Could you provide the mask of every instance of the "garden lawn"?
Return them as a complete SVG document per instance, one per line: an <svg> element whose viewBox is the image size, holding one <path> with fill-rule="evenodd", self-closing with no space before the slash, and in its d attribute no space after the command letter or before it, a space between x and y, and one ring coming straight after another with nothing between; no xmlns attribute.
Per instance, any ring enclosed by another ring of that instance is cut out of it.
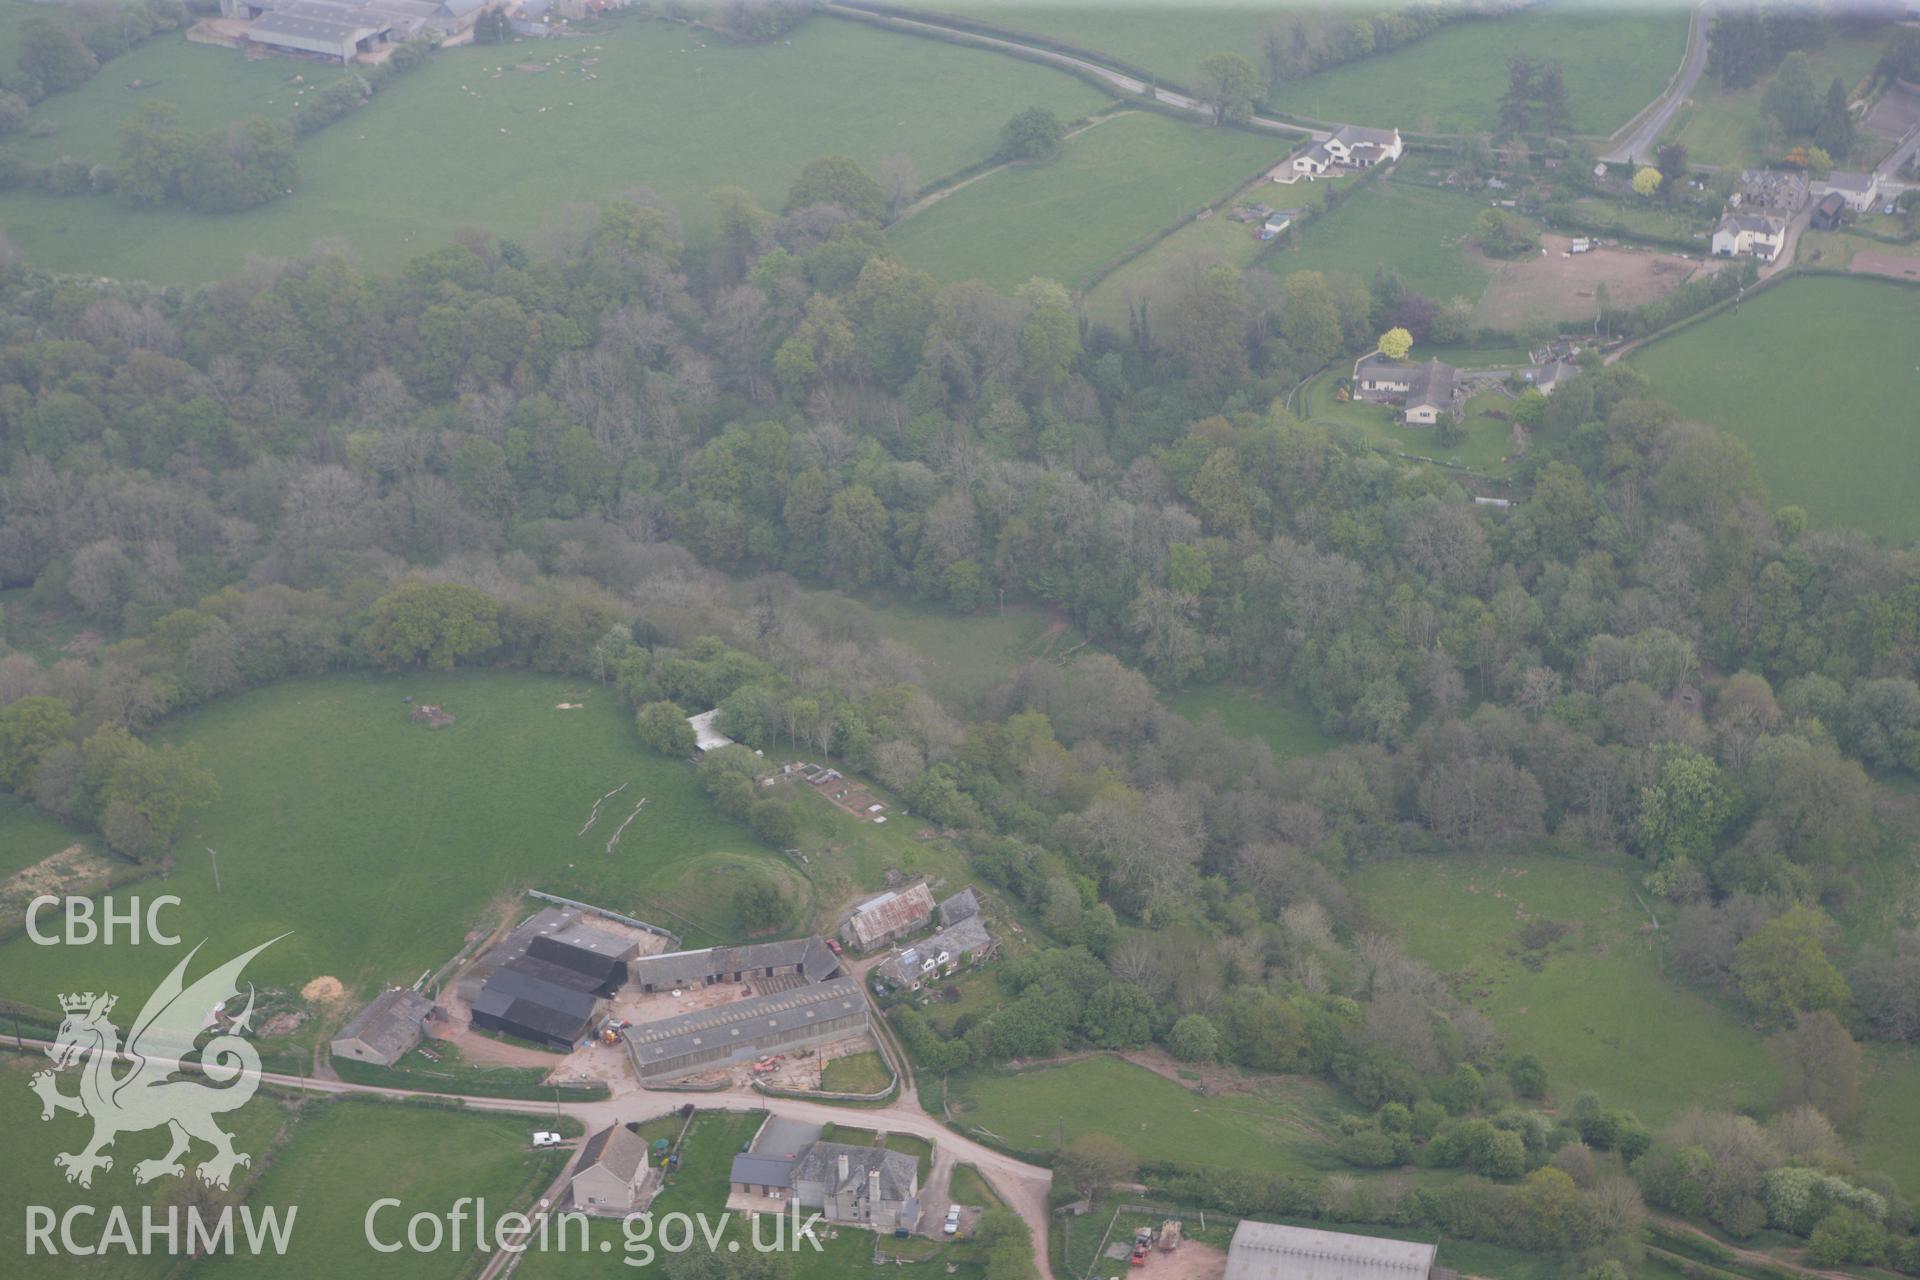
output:
<svg viewBox="0 0 1920 1280"><path fill-rule="evenodd" d="M139 1187L133 1179L136 1162L165 1154L169 1143L164 1129L122 1133L111 1149L113 1168L96 1172L90 1189L69 1183L54 1162L55 1154L81 1151L93 1131L91 1121L65 1113L43 1123L39 1097L29 1087L30 1076L50 1065L38 1051L19 1056L0 1053L0 1131L6 1134L6 1159L0 1162L0 1199L8 1208L0 1217L0 1258L7 1259L6 1275L59 1276L64 1280L164 1277L176 1260L161 1254L134 1257L117 1250L101 1257L64 1257L58 1262L22 1262L26 1248L26 1205L44 1206L59 1214L78 1204L95 1206L95 1217L76 1219L76 1239L98 1238L111 1207L123 1207L138 1233L141 1208L152 1205L164 1216L166 1205L182 1203L183 1180L169 1176ZM286 1119L285 1107L270 1095L257 1094L246 1106L218 1118L222 1127L233 1136L235 1149L253 1157L256 1169L270 1158L271 1141ZM185 1161L187 1178L195 1177L198 1164L212 1149L197 1141ZM59 1075L60 1092L71 1096L77 1092L77 1069ZM283 1203L254 1197L253 1204Z"/></svg>
<svg viewBox="0 0 1920 1280"><path fill-rule="evenodd" d="M1284 140L1233 129L1210 129L1142 110L1116 115L1068 140L1057 158L1041 164L1004 166L892 227L888 235L901 258L945 281L977 279L1007 289L1038 275L1079 289L1090 284L1098 269L1122 252L1184 220L1248 182L1257 172L1278 162L1287 150Z"/></svg>
<svg viewBox="0 0 1920 1280"><path fill-rule="evenodd" d="M1409 953L1451 978L1458 993L1491 1017L1510 1053L1535 1053L1548 1070L1552 1095L1563 1104L1585 1089L1657 1126L1687 1106L1759 1107L1771 1099L1778 1075L1758 1035L1739 1018L1662 973L1662 954L1632 889L1644 867L1628 861L1464 854L1381 862L1363 868L1349 878L1350 891L1395 932ZM1515 936L1522 923L1538 918L1564 922L1570 930L1543 955L1530 957Z"/></svg>
<svg viewBox="0 0 1920 1280"><path fill-rule="evenodd" d="M836 1058L828 1062L822 1072L822 1089L831 1092L861 1093L866 1094L877 1093L887 1089L893 1079L879 1052L870 1051Z"/></svg>
<svg viewBox="0 0 1920 1280"><path fill-rule="evenodd" d="M1442 303L1456 297L1476 302L1485 289L1491 273L1468 245L1477 216L1486 206L1480 199L1449 189L1378 179L1352 189L1347 200L1329 212L1320 203L1325 184L1273 186L1269 204L1307 203L1314 214L1294 229L1292 245L1262 257L1261 265L1283 277L1298 271L1344 272L1367 280L1378 266L1393 266L1411 289Z"/></svg>
<svg viewBox="0 0 1920 1280"><path fill-rule="evenodd" d="M417 1280L465 1275L476 1257L470 1221L458 1252L447 1239L437 1252L379 1252L370 1244L369 1233L384 1243L405 1242L408 1219L420 1211L444 1216L462 1196L485 1200L488 1217L526 1208L559 1172L572 1153L530 1150L530 1135L540 1125L536 1117L469 1113L452 1108L342 1100L307 1104L290 1138L249 1198L254 1206L299 1207L289 1249L266 1269L278 1280L389 1276ZM226 1280L263 1274L262 1260L236 1253L202 1261L194 1270L195 1280ZM391 1197L402 1204L384 1209L367 1222L374 1201Z"/></svg>
<svg viewBox="0 0 1920 1280"><path fill-rule="evenodd" d="M1511 470L1511 424L1488 416L1488 409L1509 410L1513 402L1497 392L1482 392L1466 403L1463 419L1467 439L1453 449L1442 448L1434 427L1406 425L1395 407L1352 400L1340 403L1333 396L1334 372L1317 378L1301 391L1295 406L1303 417L1336 430L1352 433L1367 445L1459 466L1487 476L1503 477ZM1416 347L1410 358L1422 361L1428 353Z"/></svg>
<svg viewBox="0 0 1920 1280"><path fill-rule="evenodd" d="M951 1202L984 1210L1003 1207L1004 1203L974 1165L965 1163L954 1166L950 1177L949 1194Z"/></svg>
<svg viewBox="0 0 1920 1280"><path fill-rule="evenodd" d="M1688 105L1684 106L1666 132L1665 141L1676 141L1686 146L1690 163L1729 166L1757 165L1779 158L1763 145L1765 117L1761 103L1774 77L1769 75L1744 90L1724 91L1717 77L1703 77ZM1814 85L1822 100L1832 79L1838 76L1851 92L1873 69L1885 40L1834 37L1823 47L1808 54ZM1869 137L1872 146L1885 148L1886 142ZM1838 167L1846 167L1845 157L1835 157Z"/></svg>
<svg viewBox="0 0 1920 1280"><path fill-rule="evenodd" d="M681 1165L667 1174L665 1184L650 1208L656 1216L671 1212L718 1214L724 1208L729 1192L732 1160L756 1134L766 1117L763 1112L702 1111L696 1114L680 1147Z"/></svg>
<svg viewBox="0 0 1920 1280"><path fill-rule="evenodd" d="M1182 716L1200 723L1215 718L1223 731L1241 739L1264 739L1277 757L1283 758L1320 753L1338 745L1339 740L1322 729L1313 710L1302 697L1287 689L1261 690L1215 685L1183 690L1168 697L1168 705Z"/></svg>
<svg viewBox="0 0 1920 1280"><path fill-rule="evenodd" d="M1920 358L1916 358L1914 334L1920 331L1920 289L1892 282L1828 277L1786 280L1741 304L1633 353L1629 360L1649 378L1655 395L1689 416L1717 425L1748 443L1776 502L1802 504L1819 526L1860 528L1896 542L1920 537L1920 449L1914 405L1920 402Z"/></svg>
<svg viewBox="0 0 1920 1280"><path fill-rule="evenodd" d="M1000 126L1021 106L1043 105L1064 119L1080 118L1109 99L1066 74L988 52L894 34L856 23L815 17L778 42L736 45L682 25L632 17L613 20L586 38L442 50L417 71L394 82L365 109L299 142L300 177L293 195L254 211L210 217L182 209L142 210L118 198L58 197L18 190L0 195L0 225L35 266L169 282L200 282L234 271L249 254L297 255L324 239L345 241L369 267L389 268L444 243L455 229L473 226L534 243L555 207L645 187L674 205L692 231L707 224L706 192L723 185L740 185L776 209L803 165L822 153L845 153L871 169L892 152L905 151L925 182L979 161L994 151ZM310 63L264 63L287 74L317 71ZM238 52L208 50L207 55L244 63Z"/></svg>
<svg viewBox="0 0 1920 1280"><path fill-rule="evenodd" d="M1666 4L1591 4L1559 0L1492 19L1458 22L1416 44L1278 85L1267 99L1272 108L1301 116L1425 134L1491 133L1498 125L1498 103L1508 86L1507 57L1519 53L1561 62L1575 133L1599 136L1612 134L1663 92L1681 62L1687 44L1688 12L1683 6Z"/></svg>
<svg viewBox="0 0 1920 1280"><path fill-rule="evenodd" d="M951 1099L957 1125L965 1132L984 1130L1015 1149L1044 1152L1089 1133L1104 1133L1122 1144L1139 1161L1163 1160L1267 1172L1306 1174L1342 1168L1331 1152L1333 1125L1347 1108L1330 1087L1306 1076L1272 1077L1255 1092L1208 1096L1195 1092L1115 1056L1097 1055L1058 1065L1042 1065L1023 1070L983 1072L953 1079Z"/></svg>
<svg viewBox="0 0 1920 1280"><path fill-rule="evenodd" d="M448 675L342 676L289 682L228 698L160 726L156 738L198 747L220 783L221 797L182 831L166 891L183 899L164 919L188 946L208 940L194 972L284 933L247 971L252 982L295 989L325 974L362 993L389 981L409 982L453 956L471 929L535 909L517 890L530 885L624 911L667 898L657 890L715 853L754 857L778 872L787 865L741 827L719 819L690 767L644 750L618 694L587 681L523 674L465 673ZM111 990L133 1009L179 956L153 947L43 948L17 937L0 950L1 995L45 1007L59 990ZM442 704L458 721L438 730L408 720L408 695L417 703ZM629 784L585 835L577 835L596 798L622 783ZM611 856L606 839L641 796L648 802ZM219 890L214 885L208 847L218 850Z"/></svg>

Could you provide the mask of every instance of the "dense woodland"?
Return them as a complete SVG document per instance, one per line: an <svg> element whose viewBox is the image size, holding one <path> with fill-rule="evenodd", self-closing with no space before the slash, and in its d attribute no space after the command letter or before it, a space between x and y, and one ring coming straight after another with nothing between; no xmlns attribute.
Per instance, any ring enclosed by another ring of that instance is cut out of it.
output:
<svg viewBox="0 0 1920 1280"><path fill-rule="evenodd" d="M1855 1105L1860 1038L1920 1039L1920 933L1849 950L1834 923L1858 904L1862 866L1911 844L1870 774L1920 771L1920 559L1769 501L1740 442L1677 415L1626 365L1594 367L1538 404L1512 510L1480 507L1447 471L1391 459L1285 411L1300 378L1369 349L1411 306L1399 280L1206 271L1123 333L1084 323L1059 284L941 286L889 256L877 228L886 193L849 160L813 163L777 213L732 189L712 193L715 234L689 244L674 212L640 191L602 207L561 209L536 244L466 234L388 277L363 274L343 252L271 263L190 292L48 277L12 263L0 281L0 567L9 651L0 656L0 784L152 861L216 783L190 754L137 737L167 713L258 683L354 666L514 664L607 681L632 699L641 740L677 756L691 750L684 714L716 704L732 737L834 755L965 841L978 872L1030 909L1060 947L1003 967L1007 998L992 1015L942 1029L901 1011L900 1033L930 1070L1153 1042L1184 1059L1327 1075L1378 1114L1341 1144L1353 1166L1462 1165L1484 1176L1437 1192L1148 1170L1230 1208L1347 1213L1539 1247L1609 1276L1638 1248L1641 1198L1744 1234L1769 1224L1810 1237L1835 1260L1881 1258L1920 1272L1911 1211L1886 1181L1853 1168L1835 1131ZM1676 964L1775 1031L1792 1089L1773 1120L1698 1113L1654 1134L1617 1099L1567 1098L1548 1116L1540 1064L1504 1053L1495 1027L1375 929L1340 877L1364 860L1512 846L1631 851L1669 907ZM1008 602L1053 606L1091 639L1078 656L1016 671L977 706L942 706L862 613L822 587L905 596L963 613ZM1168 712L1161 691L1224 678L1296 690L1349 746L1290 762ZM777 843L792 818L751 786L755 757L727 751L701 765L717 805ZM1111 1152L1061 1153L1097 1170Z"/></svg>

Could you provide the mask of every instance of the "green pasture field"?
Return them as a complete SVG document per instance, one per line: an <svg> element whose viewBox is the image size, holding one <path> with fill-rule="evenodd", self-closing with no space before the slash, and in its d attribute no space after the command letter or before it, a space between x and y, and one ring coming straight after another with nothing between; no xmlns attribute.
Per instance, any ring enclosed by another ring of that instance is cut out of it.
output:
<svg viewBox="0 0 1920 1280"><path fill-rule="evenodd" d="M1284 157L1286 141L1234 129L1209 129L1145 110L1113 116L1067 141L1058 157L1044 164L1004 166L894 225L888 235L902 258L944 280L980 279L1004 289L1040 276L1083 288L1100 266L1129 247L1221 198Z"/></svg>
<svg viewBox="0 0 1920 1280"><path fill-rule="evenodd" d="M476 1256L470 1221L459 1252L446 1239L438 1252L378 1252L369 1244L366 1218L375 1200L391 1197L403 1202L375 1216L371 1231L384 1243L405 1242L408 1218L422 1211L444 1216L461 1197L485 1198L489 1217L527 1207L558 1173L571 1153L530 1150L530 1135L541 1123L535 1117L470 1113L451 1108L341 1100L307 1105L287 1142L248 1199L253 1206L299 1206L288 1252L272 1262L272 1275L292 1280L349 1275L424 1280L465 1275ZM195 1279L260 1275L261 1260L238 1254L205 1259L194 1268Z"/></svg>
<svg viewBox="0 0 1920 1280"><path fill-rule="evenodd" d="M443 244L455 229L474 226L536 244L556 207L645 187L673 205L693 231L707 224L706 192L723 185L740 185L776 209L803 165L822 153L845 153L871 169L893 152L905 150L926 182L989 156L1008 117L1026 105L1046 106L1064 119L1081 117L1109 100L1071 76L1011 58L881 31L863 24L817 18L769 44L733 44L685 26L633 17L614 20L587 38L444 50L388 86L369 106L301 141L295 195L256 210L210 217L182 209L142 210L118 198L58 197L18 190L0 195L0 226L36 266L166 282L203 282L239 268L248 254L299 255L321 240L345 241L369 267L389 268ZM287 74L312 71L317 64L275 62Z"/></svg>
<svg viewBox="0 0 1920 1280"><path fill-rule="evenodd" d="M97 849L99 844L87 835L48 815L9 793L0 793L0 881L79 842L90 849Z"/></svg>
<svg viewBox="0 0 1920 1280"><path fill-rule="evenodd" d="M193 973L285 932L248 970L256 984L297 989L316 976L334 975L352 992L413 978L451 958L471 930L535 908L517 890L531 885L629 912L716 855L757 858L775 873L787 865L743 828L718 818L691 768L643 749L618 694L585 681L524 674L462 673L447 675L349 675L289 682L228 698L158 727L158 739L198 746L222 787L220 798L182 831L167 891L184 900L164 920L189 945L208 940ZM43 1006L74 986L119 992L126 1004L142 999L179 955L153 946L40 947L17 938L0 950L5 995ZM440 730L408 721L406 697L444 706L458 721ZM606 839L641 796L648 801L611 856ZM578 834L598 796L628 782L585 835ZM208 847L218 851L219 889L215 887ZM562 701L586 704L583 710L557 710Z"/></svg>
<svg viewBox="0 0 1920 1280"><path fill-rule="evenodd" d="M1016 1149L1047 1151L1086 1133L1103 1133L1122 1143L1138 1161L1162 1160L1306 1175L1340 1168L1331 1148L1334 1121L1349 1108L1329 1086L1306 1076L1270 1077L1256 1092L1208 1096L1193 1091L1115 1056L1097 1055L1058 1065L1043 1065L1016 1071L990 1071L952 1078L951 1099L955 1121L963 1132L985 1130Z"/></svg>
<svg viewBox="0 0 1920 1280"><path fill-rule="evenodd" d="M139 1256L117 1251L98 1257L63 1257L57 1262L22 1262L27 1247L25 1205L42 1205L61 1215L74 1205L94 1205L94 1217L76 1219L76 1237L95 1238L107 1227L106 1216L115 1205L124 1209L138 1234L141 1208L151 1205L164 1215L166 1205L182 1203L183 1179L169 1177L138 1186L133 1179L137 1161L163 1156L170 1142L164 1129L122 1133L111 1148L113 1168L95 1172L90 1189L69 1183L54 1161L55 1154L81 1151L93 1129L91 1121L64 1112L43 1123L39 1097L28 1087L31 1075L51 1065L38 1051L0 1054L0 1131L6 1134L7 1158L0 1162L0 1197L10 1209L0 1216L0 1256L26 1268L20 1275L56 1275L73 1280L144 1280L166 1276L176 1260L162 1254ZM222 1128L233 1135L235 1148L253 1157L257 1168L268 1157L271 1140L288 1118L286 1108L272 1095L261 1093L239 1109L219 1117ZM184 1162L188 1179L211 1149L197 1142ZM74 1095L79 1068L58 1076L61 1093ZM242 1167L236 1177L246 1178L251 1170ZM255 1197L256 1206L274 1202Z"/></svg>
<svg viewBox="0 0 1920 1280"><path fill-rule="evenodd" d="M1916 359L1913 335L1920 330L1920 289L1888 281L1827 277L1783 281L1742 303L1636 352L1628 359L1650 379L1655 394L1684 414L1726 429L1749 444L1776 501L1804 505L1818 525L1858 528L1898 542L1920 536L1920 450L1916 447L1914 405L1920 398L1920 359Z"/></svg>
<svg viewBox="0 0 1920 1280"><path fill-rule="evenodd" d="M832 1059L822 1070L822 1088L828 1092L876 1093L888 1088L892 1077L879 1053L870 1051Z"/></svg>
<svg viewBox="0 0 1920 1280"><path fill-rule="evenodd" d="M1263 256L1260 265L1284 278L1297 271L1343 272L1367 280L1378 264L1396 268L1411 289L1443 303L1458 296L1475 302L1486 289L1491 272L1469 247L1476 217L1487 207L1482 199L1457 191L1383 179L1366 183L1332 212L1319 212L1294 229L1292 245ZM1279 198L1266 200L1278 206L1307 202L1318 208L1325 183L1271 186Z"/></svg>
<svg viewBox="0 0 1920 1280"><path fill-rule="evenodd" d="M1493 19L1458 22L1415 44L1278 85L1267 99L1272 108L1301 116L1427 134L1489 133L1497 127L1497 103L1508 86L1507 56L1518 52L1562 63L1575 133L1602 136L1619 129L1666 88L1686 49L1688 14L1683 6L1664 4L1591 4L1559 0Z"/></svg>
<svg viewBox="0 0 1920 1280"><path fill-rule="evenodd" d="M1085 640L1061 612L1029 605L987 606L966 615L957 615L948 609L902 600L891 602L867 602L871 617L883 636L918 658L926 689L942 700L960 707L971 704L996 685L1010 678L1018 666L1029 660L1064 653Z"/></svg>
<svg viewBox="0 0 1920 1280"><path fill-rule="evenodd" d="M1167 702L1174 711L1197 723L1215 719L1223 731L1238 738L1264 740L1279 758L1316 754L1339 745L1339 739L1323 730L1308 703L1289 689L1262 690L1221 685L1185 689L1169 696Z"/></svg>
<svg viewBox="0 0 1920 1280"><path fill-rule="evenodd" d="M1667 130L1666 139L1686 146L1690 163L1737 166L1762 164L1777 157L1764 148L1762 100L1774 77L1770 75L1744 90L1724 90L1717 77L1703 76L1694 95ZM1884 39L1847 38L1834 35L1822 49L1808 51L1814 85L1823 98L1830 80L1838 76L1851 92L1872 70L1884 46ZM1843 168L1845 157L1835 157Z"/></svg>
<svg viewBox="0 0 1920 1280"><path fill-rule="evenodd" d="M1862 1110L1852 1131L1863 1165L1893 1177L1908 1197L1920 1192L1920 1054L1913 1049L1871 1045L1867 1054Z"/></svg>
<svg viewBox="0 0 1920 1280"><path fill-rule="evenodd" d="M1442 448L1435 428L1405 425L1393 407L1352 400L1340 403L1333 396L1334 371L1307 384L1294 404L1300 415L1328 427L1351 432L1366 444L1453 463L1486 475L1505 476L1513 464L1511 425L1488 416L1488 409L1509 410L1513 402L1496 391L1481 392L1464 405L1465 442L1453 449ZM1422 360L1429 354L1416 347L1409 359Z"/></svg>
<svg viewBox="0 0 1920 1280"><path fill-rule="evenodd" d="M939 1243L916 1237L910 1240L882 1239L859 1228L829 1226L820 1232L820 1251L807 1246L790 1253L789 1280L843 1280L867 1274L882 1274L900 1280L981 1280L985 1272L976 1260L978 1251L963 1243ZM577 1227L569 1230L567 1251L529 1251L514 1276L522 1280L603 1280L616 1275L658 1276L666 1255L658 1252L644 1267L645 1255L624 1245L621 1222L597 1218L588 1222L586 1250L577 1248ZM736 1243L743 1252L752 1247L749 1224L737 1215L729 1221L718 1245L723 1252ZM886 1264L884 1273L872 1263L876 1247L910 1260ZM695 1228L693 1251L704 1253L706 1246ZM773 1240L773 1227L762 1227L766 1239Z"/></svg>
<svg viewBox="0 0 1920 1280"><path fill-rule="evenodd" d="M40 165L67 155L111 166L119 160L121 125L138 117L150 104L164 103L178 110L180 126L195 134L213 131L235 120L257 115L285 123L301 100L341 80L346 73L338 66L276 58L249 60L233 50L189 42L183 33L160 33L103 65L92 79L72 90L52 95L32 108L30 125L54 125L53 132L36 138L37 127L6 141L25 160Z"/></svg>
<svg viewBox="0 0 1920 1280"><path fill-rule="evenodd" d="M1118 332L1126 332L1129 305L1144 300L1157 306L1182 283L1214 265L1223 264L1245 270L1278 242L1260 242L1255 235L1259 225L1234 221L1224 208L1206 220L1190 221L1096 283L1082 299L1082 309L1090 319L1113 327ZM1275 185L1261 179L1240 192L1233 203L1266 203L1280 209L1295 204L1288 196L1302 188Z"/></svg>
<svg viewBox="0 0 1920 1280"><path fill-rule="evenodd" d="M1543 856L1458 855L1380 862L1350 876L1350 887L1413 954L1453 980L1457 992L1491 1016L1509 1051L1535 1053L1547 1068L1554 1097L1563 1101L1588 1088L1656 1126L1687 1106L1758 1107L1769 1103L1778 1077L1757 1033L1737 1017L1663 973L1661 949L1632 890L1644 867L1624 859L1577 860ZM1515 934L1522 924L1539 917L1571 926L1534 970Z"/></svg>
<svg viewBox="0 0 1920 1280"><path fill-rule="evenodd" d="M1892 244L1845 231L1825 232L1808 229L1803 231L1797 247L1797 262L1802 265L1817 266L1823 269L1834 270L1847 269L1856 253L1886 254L1906 258L1920 257L1920 241L1902 244ZM1876 214L1871 217L1882 224L1890 233L1897 233L1898 219Z"/></svg>

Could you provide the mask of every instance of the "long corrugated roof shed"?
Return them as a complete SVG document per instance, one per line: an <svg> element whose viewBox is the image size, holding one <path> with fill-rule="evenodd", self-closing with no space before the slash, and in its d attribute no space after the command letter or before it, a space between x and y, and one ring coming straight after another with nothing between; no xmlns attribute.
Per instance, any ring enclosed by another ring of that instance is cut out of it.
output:
<svg viewBox="0 0 1920 1280"><path fill-rule="evenodd" d="M750 1041L763 1034L841 1017L864 1009L864 997L856 979L840 978L829 982L735 1002L713 1009L693 1012L628 1029L624 1033L638 1062L643 1065L673 1059L695 1050Z"/></svg>
<svg viewBox="0 0 1920 1280"><path fill-rule="evenodd" d="M1224 1280L1424 1280L1433 1269L1436 1245L1242 1220L1234 1231Z"/></svg>

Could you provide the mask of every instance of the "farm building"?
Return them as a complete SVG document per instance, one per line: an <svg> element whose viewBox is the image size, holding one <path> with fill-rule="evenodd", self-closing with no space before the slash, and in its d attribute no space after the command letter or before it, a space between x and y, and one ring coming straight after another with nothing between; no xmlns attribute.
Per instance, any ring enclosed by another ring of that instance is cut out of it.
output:
<svg viewBox="0 0 1920 1280"><path fill-rule="evenodd" d="M688 722L695 730L697 751L703 753L734 744L734 740L721 733L716 726L720 709L716 708L687 718Z"/></svg>
<svg viewBox="0 0 1920 1280"><path fill-rule="evenodd" d="M839 959L819 936L794 940L670 953L639 959L632 964L632 980L645 992L692 988L718 983L757 980L768 993L783 985L778 980L792 978L787 987L827 981L839 972Z"/></svg>
<svg viewBox="0 0 1920 1280"><path fill-rule="evenodd" d="M884 980L899 988L917 989L926 981L952 970L963 962L978 963L990 958L997 949L997 943L978 916L971 916L945 928L926 940L904 949L878 967L878 972Z"/></svg>
<svg viewBox="0 0 1920 1280"><path fill-rule="evenodd" d="M1557 359L1523 372L1523 380L1542 393L1550 396L1559 384L1583 371L1577 365L1566 359Z"/></svg>
<svg viewBox="0 0 1920 1280"><path fill-rule="evenodd" d="M1811 224L1815 230L1830 231L1839 228L1849 207L1844 197L1836 192L1830 192L1817 203L1811 214Z"/></svg>
<svg viewBox="0 0 1920 1280"><path fill-rule="evenodd" d="M1730 257L1748 253L1769 262L1784 242L1785 224L1779 219L1755 213L1731 212L1723 216L1712 235L1712 254L1718 257Z"/></svg>
<svg viewBox="0 0 1920 1280"><path fill-rule="evenodd" d="M841 928L843 936L848 943L863 950L879 946L924 927L931 922L934 904L931 894L923 881L901 890L890 890L860 904Z"/></svg>
<svg viewBox="0 0 1920 1280"><path fill-rule="evenodd" d="M769 1115L746 1150L734 1158L729 1176L734 1193L778 1200L783 1206L791 1194L793 1172L799 1160L822 1136L823 1126Z"/></svg>
<svg viewBox="0 0 1920 1280"><path fill-rule="evenodd" d="M357 55L371 52L380 44L405 39L419 29L407 30L407 24L385 12L323 0L304 0L300 3L287 3L263 14L247 27L247 42L276 51L314 55L345 64L352 62Z"/></svg>
<svg viewBox="0 0 1920 1280"><path fill-rule="evenodd" d="M637 943L594 926L585 912L547 907L522 924L466 971L458 984L458 992L470 1003L472 1025L506 1033L565 1051L584 1043L604 1010L605 1000L627 979L627 965L637 952Z"/></svg>
<svg viewBox="0 0 1920 1280"><path fill-rule="evenodd" d="M1230 1244L1225 1280L1425 1280L1434 1274L1435 1245L1241 1220Z"/></svg>
<svg viewBox="0 0 1920 1280"><path fill-rule="evenodd" d="M407 988L394 988L379 995L357 1014L329 1043L332 1056L389 1066L393 1065L418 1045L433 1004L426 996Z"/></svg>
<svg viewBox="0 0 1920 1280"><path fill-rule="evenodd" d="M648 1142L623 1124L615 1124L593 1135L583 1146L569 1175L569 1190L573 1208L584 1212L624 1216L637 1207L650 1172L647 1159Z"/></svg>
<svg viewBox="0 0 1920 1280"><path fill-rule="evenodd" d="M1876 198L1878 187L1877 175L1870 172L1835 171L1831 172L1825 180L1814 183L1812 190L1815 197L1823 197L1830 194L1838 194L1855 212L1866 212L1870 210Z"/></svg>
<svg viewBox="0 0 1920 1280"><path fill-rule="evenodd" d="M716 1008L687 1013L629 1029L623 1033L636 1074L644 1082L667 1080L726 1063L753 1060L778 1051L810 1047L864 1033L868 1028L868 1007L856 979L841 978L788 991L736 1001Z"/></svg>
<svg viewBox="0 0 1920 1280"><path fill-rule="evenodd" d="M981 906L977 896L972 888L966 888L939 903L940 920L944 926L950 926L981 914Z"/></svg>

